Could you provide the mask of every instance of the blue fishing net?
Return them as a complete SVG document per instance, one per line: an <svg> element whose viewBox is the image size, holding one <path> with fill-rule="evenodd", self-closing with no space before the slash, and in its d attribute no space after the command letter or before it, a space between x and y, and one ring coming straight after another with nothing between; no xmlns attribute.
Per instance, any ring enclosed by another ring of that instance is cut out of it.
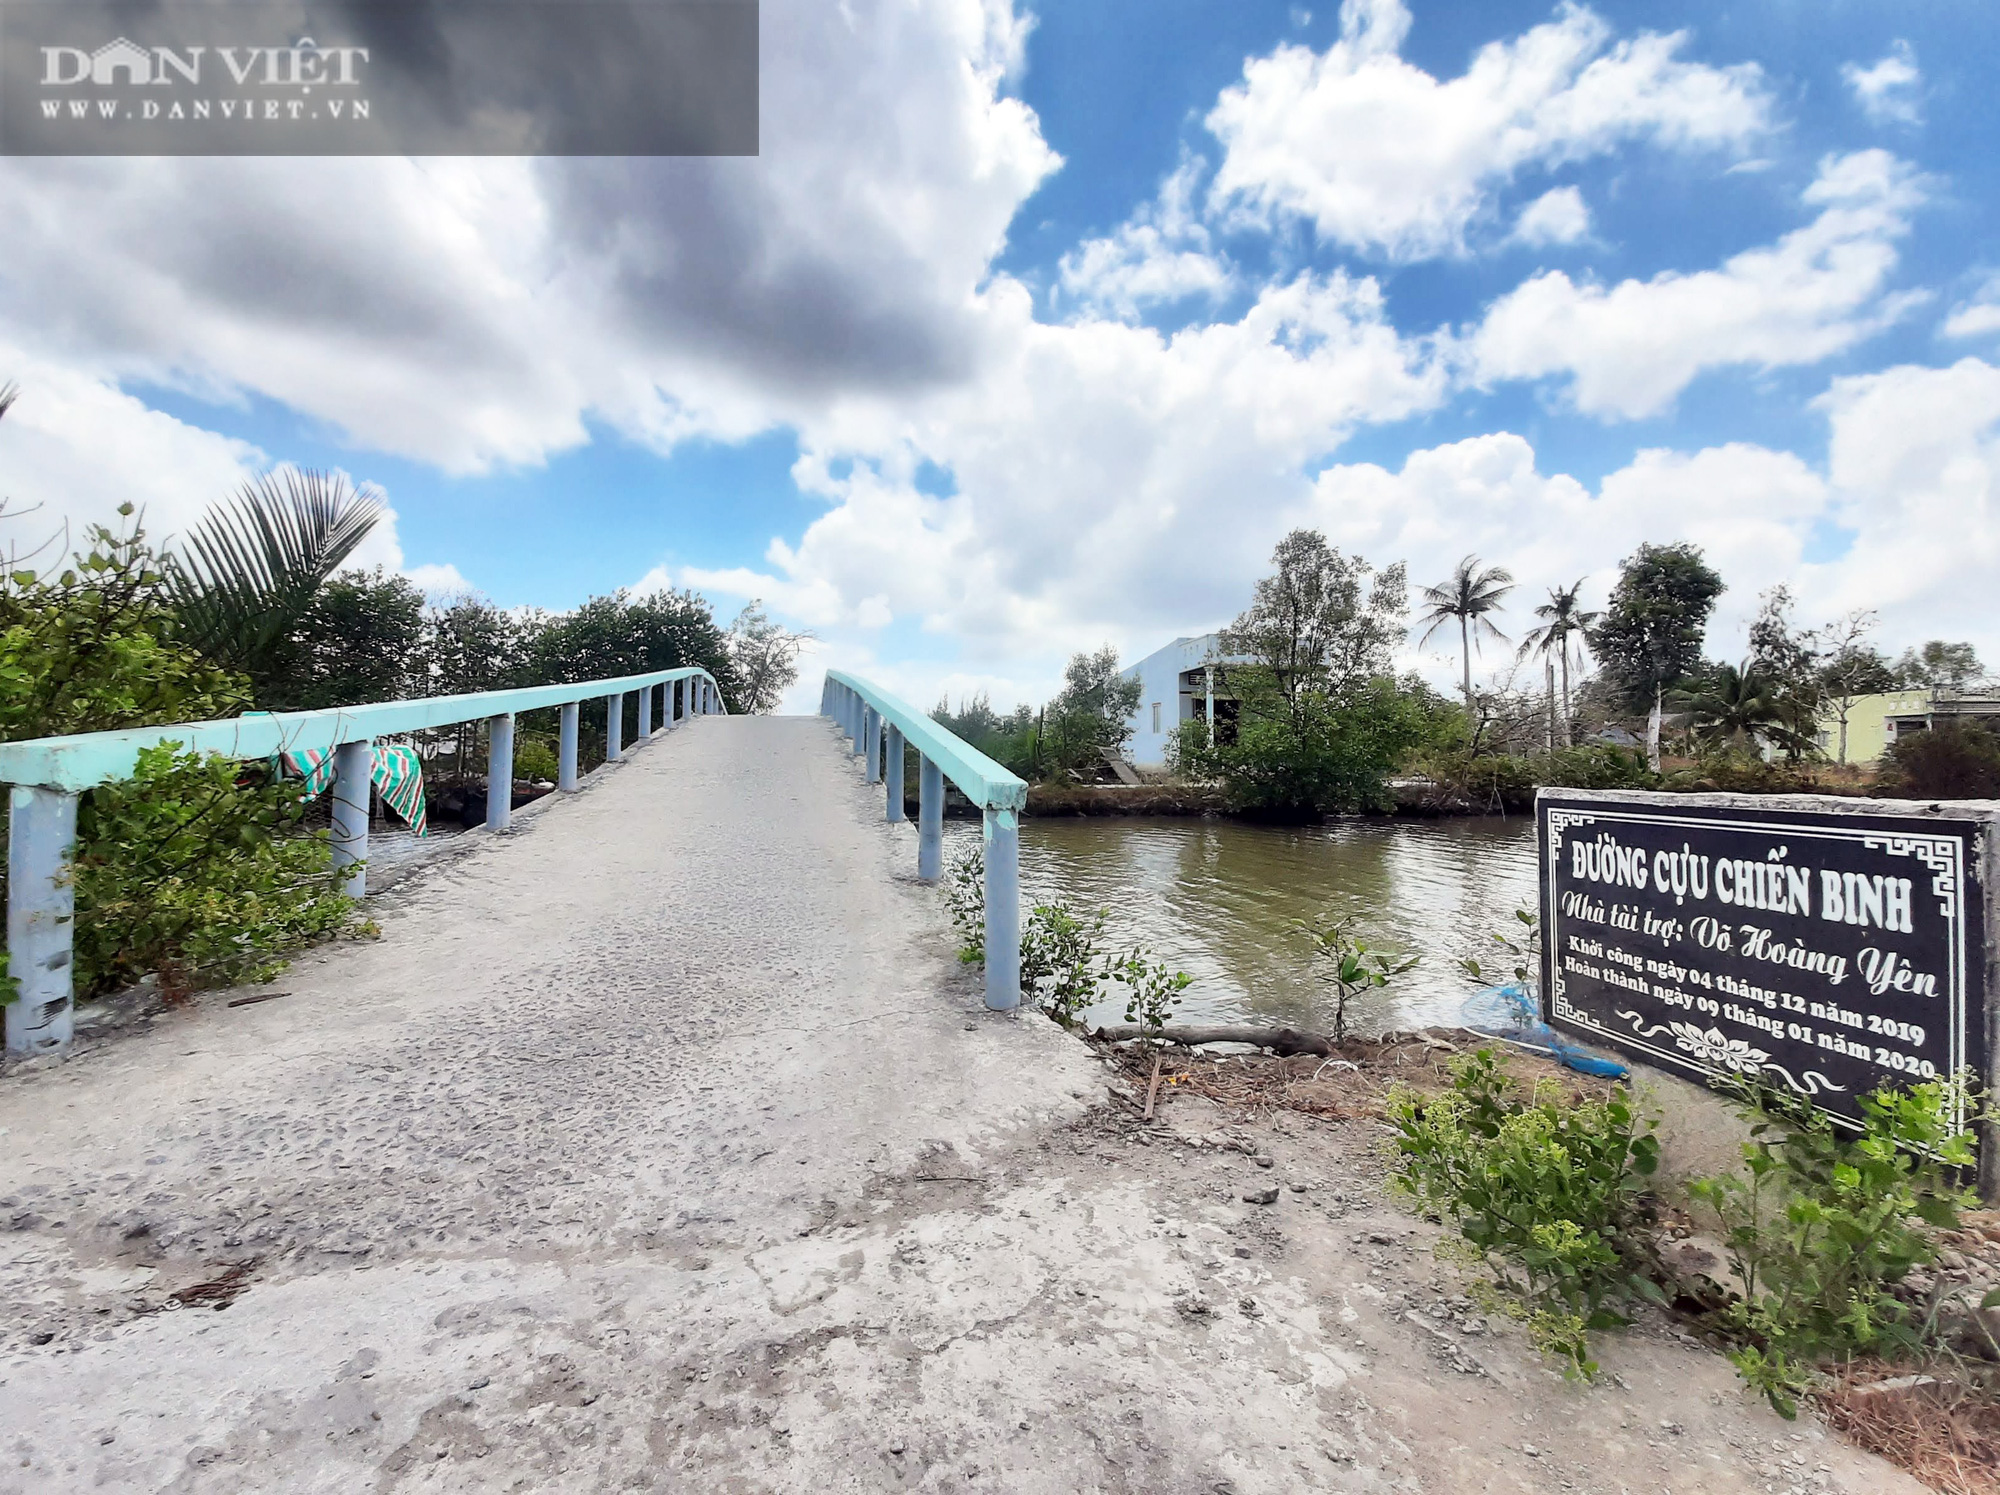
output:
<svg viewBox="0 0 2000 1495"><path fill-rule="evenodd" d="M1620 1062L1595 1054L1541 1022L1538 1002L1532 990L1519 982L1482 988L1462 1003L1461 1022L1466 1028L1549 1056L1579 1072L1610 1078L1627 1078L1630 1071Z"/></svg>

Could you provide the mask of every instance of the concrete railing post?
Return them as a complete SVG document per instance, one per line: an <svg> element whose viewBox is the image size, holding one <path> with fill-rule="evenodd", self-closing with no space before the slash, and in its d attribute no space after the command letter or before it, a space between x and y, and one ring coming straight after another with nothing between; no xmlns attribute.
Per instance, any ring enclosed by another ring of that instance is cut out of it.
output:
<svg viewBox="0 0 2000 1495"><path fill-rule="evenodd" d="M867 783L879 782L881 771L881 740L882 734L881 717L870 707L864 714L865 759Z"/></svg>
<svg viewBox="0 0 2000 1495"><path fill-rule="evenodd" d="M622 755L623 693L606 696L605 701L607 712L606 743L606 761L617 761Z"/></svg>
<svg viewBox="0 0 2000 1495"><path fill-rule="evenodd" d="M904 739L900 730L892 724L887 728L883 776L886 787L886 819L893 824L905 820L904 800L905 788Z"/></svg>
<svg viewBox="0 0 2000 1495"><path fill-rule="evenodd" d="M648 740L652 734L652 711L655 687L647 686L638 693L638 703L636 742L642 744Z"/></svg>
<svg viewBox="0 0 2000 1495"><path fill-rule="evenodd" d="M74 891L68 872L75 841L78 795L33 786L17 785L11 788L8 844L7 971L18 982L16 1000L5 1008L5 1039L7 1051L19 1054L62 1048L70 1042L73 1029L73 955Z"/></svg>
<svg viewBox="0 0 2000 1495"><path fill-rule="evenodd" d="M929 758L919 755L919 828L918 877L925 881L935 881L942 875L942 831L944 800L944 784L941 768Z"/></svg>
<svg viewBox="0 0 2000 1495"><path fill-rule="evenodd" d="M580 703L571 702L561 706L559 716L559 759L558 790L572 792L578 788L579 728Z"/></svg>
<svg viewBox="0 0 2000 1495"><path fill-rule="evenodd" d="M511 712L488 718L489 750L486 827L490 831L504 831L510 827L514 756L514 717Z"/></svg>
<svg viewBox="0 0 2000 1495"><path fill-rule="evenodd" d="M335 776L332 790L331 817L332 862L336 869L351 868L341 883L342 890L355 899L365 895L365 863L368 853L369 815L372 787L372 745L368 740L338 745L334 752Z"/></svg>
<svg viewBox="0 0 2000 1495"><path fill-rule="evenodd" d="M1020 911L1018 861L1018 815L1013 809L986 808L983 825L985 924L985 1003L990 1010L1011 1010L1020 1004Z"/></svg>

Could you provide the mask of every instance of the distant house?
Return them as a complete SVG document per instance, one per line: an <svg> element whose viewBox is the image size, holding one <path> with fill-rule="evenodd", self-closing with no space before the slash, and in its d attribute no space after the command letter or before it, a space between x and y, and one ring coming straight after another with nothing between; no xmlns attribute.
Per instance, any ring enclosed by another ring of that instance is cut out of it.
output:
<svg viewBox="0 0 2000 1495"><path fill-rule="evenodd" d="M1899 739L1928 730L1944 722L1982 719L2000 728L2000 689L1956 690L1921 688L1853 697L1847 713L1846 761L1851 764L1872 764ZM1824 712L1816 730L1816 743L1828 757L1840 758L1840 721L1836 702Z"/></svg>
<svg viewBox="0 0 2000 1495"><path fill-rule="evenodd" d="M1217 735L1226 741L1233 732L1239 702L1217 679L1219 664L1247 662L1239 657L1226 658L1220 653L1218 634L1179 638L1121 672L1124 679L1137 679L1142 687L1140 702L1128 725L1133 729L1127 752L1138 767L1164 768L1172 734L1185 721L1215 717Z"/></svg>

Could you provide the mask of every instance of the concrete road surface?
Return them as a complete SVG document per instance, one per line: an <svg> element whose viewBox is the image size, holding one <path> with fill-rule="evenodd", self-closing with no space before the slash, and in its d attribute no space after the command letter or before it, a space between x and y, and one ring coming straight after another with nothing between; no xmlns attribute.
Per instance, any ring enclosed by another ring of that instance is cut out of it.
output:
<svg viewBox="0 0 2000 1495"><path fill-rule="evenodd" d="M1719 1359L1661 1334L1628 1336L1605 1353L1612 1380L1568 1387L1506 1326L1467 1340L1449 1294L1424 1228L1383 1201L1373 1124L1259 1134L1189 1101L1146 1130L1106 1103L1106 1070L1042 1018L988 1015L953 952L935 892L914 883L914 831L882 824L879 798L819 719L705 718L650 745L373 903L383 937L308 955L276 984L287 997L231 1010L222 995L0 1077L0 1491L556 1491L1584 1491L1917 1490L1882 1466L1746 1401ZM1284 1180L1278 1205L1246 1203L1244 1183Z"/></svg>

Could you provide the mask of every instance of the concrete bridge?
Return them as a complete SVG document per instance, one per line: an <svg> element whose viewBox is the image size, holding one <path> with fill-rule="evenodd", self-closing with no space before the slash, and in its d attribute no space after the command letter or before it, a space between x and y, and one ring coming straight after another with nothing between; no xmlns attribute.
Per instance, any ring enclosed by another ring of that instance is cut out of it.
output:
<svg viewBox="0 0 2000 1495"><path fill-rule="evenodd" d="M891 820L849 733L855 700L829 690L830 720L706 715L659 735L371 902L381 937L310 952L276 985L284 997L232 1008L228 992L9 1066L0 1082L0 1491L1083 1491L1757 1490L1794 1430L1741 1398L1725 1363L1662 1335L1631 1337L1605 1354L1616 1380L1574 1390L1553 1379L1516 1332L1467 1341L1418 1312L1445 1292L1423 1227L1382 1200L1373 1125L1299 1133L1180 1100L1152 1127L1107 1097L1107 1072L1086 1047L1029 1012L993 1009L954 945L915 856L921 828ZM1807 1428L1812 1489L1916 1489Z"/></svg>

